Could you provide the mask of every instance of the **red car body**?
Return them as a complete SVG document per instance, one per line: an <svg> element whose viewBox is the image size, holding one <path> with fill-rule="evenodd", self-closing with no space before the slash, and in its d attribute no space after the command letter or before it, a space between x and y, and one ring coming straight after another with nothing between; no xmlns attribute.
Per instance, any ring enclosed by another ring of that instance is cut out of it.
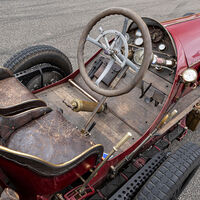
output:
<svg viewBox="0 0 200 200"><path fill-rule="evenodd" d="M189 67L195 68L199 73L198 82L195 84L199 84L200 74L200 14L197 14L185 17L163 22L161 23L170 34L174 43L177 53L177 68L175 77L174 82L169 95L162 110L153 123L143 136L137 141L129 148L125 151L107 162L100 170L96 176L90 181L89 185L92 187L100 183L106 176L109 170L111 165L115 165L131 152L154 130L158 123L162 118L166 110L175 100L177 96L181 94L183 89L182 85L178 81L182 72ZM95 158L91 157L80 165L71 170L65 174L57 177L43 177L31 172L25 168L20 168L17 164L15 165L9 161L5 161L0 158L1 165L4 165L4 170L7 166L6 172L14 179L18 180L17 185L22 188L22 193L26 194L22 199L31 199L35 196L37 196L37 199L44 199L48 200L50 196L54 193L71 184L77 178L75 174L83 175L86 171L84 164L89 164L94 167L95 163ZM45 87L34 92L35 93L39 92L48 88L68 81L68 79L72 79L79 74L79 69L72 74L56 83L50 86ZM86 64L92 61L96 56L99 52L96 53ZM187 88L189 89L184 90L184 94L190 92L191 88ZM185 122L186 121L182 120L182 125L185 126Z"/></svg>

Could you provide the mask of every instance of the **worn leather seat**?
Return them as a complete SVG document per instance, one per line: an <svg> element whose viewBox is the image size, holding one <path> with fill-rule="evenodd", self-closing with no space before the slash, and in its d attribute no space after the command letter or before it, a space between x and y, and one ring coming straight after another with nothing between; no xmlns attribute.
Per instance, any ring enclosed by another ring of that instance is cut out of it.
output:
<svg viewBox="0 0 200 200"><path fill-rule="evenodd" d="M103 153L103 145L94 145L83 135L80 132L77 128L65 119L60 111L53 111L46 107L42 107L38 108L30 109L29 110L8 116L0 116L0 136L5 140L0 147L0 157L1 167L4 169L8 165L7 161L11 161L21 166L25 166L43 176L57 176L66 172L82 163L88 158L93 157L97 164L100 160ZM5 107L4 110L6 110L6 106L15 105L15 104L20 105L20 103L26 100L35 99L35 96L23 86L13 77L4 77L4 79L0 81L0 95L3 95L4 100L0 99L0 107ZM37 109L37 115L32 113ZM4 125L8 127L5 132ZM6 163L1 159L7 159ZM3 102L7 99L9 99L7 102ZM9 86L2 87L7 84ZM29 114L26 119L27 112ZM0 74L0 80L1 78L1 72ZM14 125L18 124L18 126Z"/></svg>
<svg viewBox="0 0 200 200"><path fill-rule="evenodd" d="M4 156L8 159L26 166L32 170L42 175L49 176L56 176L64 173L68 171L82 162L86 159L91 156L95 156L96 163L100 161L103 153L103 145L95 145L90 142L85 136L80 133L78 129L64 118L62 114L58 111L52 111L37 119L33 120L15 131L9 138L9 139L6 143L5 147L0 146L0 155Z"/></svg>
<svg viewBox="0 0 200 200"><path fill-rule="evenodd" d="M7 142L11 135L18 129L29 122L42 116L51 111L51 108L50 108L46 106L44 107L40 107L28 110L27 111L18 113L18 114L7 116L0 115L0 144L2 145L6 145Z"/></svg>
<svg viewBox="0 0 200 200"><path fill-rule="evenodd" d="M53 111L37 119L32 121L24 126L16 130L9 140L7 146L8 148L35 156L37 156L46 161L55 164L60 164L70 160L79 155L86 150L93 146L87 138L73 125L70 122L66 121L62 114L58 111Z"/></svg>
<svg viewBox="0 0 200 200"><path fill-rule="evenodd" d="M36 99L36 97L24 86L13 76L12 72L6 68L2 67L0 67L0 108L9 107L14 105L19 104L25 101L33 99Z"/></svg>

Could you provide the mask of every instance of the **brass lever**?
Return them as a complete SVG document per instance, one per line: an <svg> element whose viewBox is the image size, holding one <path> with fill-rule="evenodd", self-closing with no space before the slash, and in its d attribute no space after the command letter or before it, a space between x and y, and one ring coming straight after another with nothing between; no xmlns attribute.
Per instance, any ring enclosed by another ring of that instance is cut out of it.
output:
<svg viewBox="0 0 200 200"><path fill-rule="evenodd" d="M81 195L82 194L83 194L87 185L91 180L92 178L96 176L97 173L101 168L114 153L118 151L121 146L129 139L133 136L132 135L129 131L113 148L106 158L103 160L91 174L88 178L84 183L80 189L79 191Z"/></svg>

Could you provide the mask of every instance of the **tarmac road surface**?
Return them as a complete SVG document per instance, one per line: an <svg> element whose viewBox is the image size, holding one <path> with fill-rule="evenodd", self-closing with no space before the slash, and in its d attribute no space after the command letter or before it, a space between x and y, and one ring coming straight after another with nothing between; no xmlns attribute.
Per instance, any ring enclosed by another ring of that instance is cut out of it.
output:
<svg viewBox="0 0 200 200"><path fill-rule="evenodd" d="M41 44L53 45L65 53L71 61L75 69L77 68L76 55L79 37L85 24L100 11L108 7L119 6L132 9L140 15L150 17L160 21L166 20L179 17L188 12L198 13L200 8L199 0L147 0L115 0L111 1L103 0L35 0L0 0L0 61L1 65L11 56L18 51L32 45ZM179 198L181 200L200 200L200 170L199 170L195 175ZM188 141L192 141L200 145L199 131L187 135L183 142ZM173 145L173 149L177 148L178 143Z"/></svg>

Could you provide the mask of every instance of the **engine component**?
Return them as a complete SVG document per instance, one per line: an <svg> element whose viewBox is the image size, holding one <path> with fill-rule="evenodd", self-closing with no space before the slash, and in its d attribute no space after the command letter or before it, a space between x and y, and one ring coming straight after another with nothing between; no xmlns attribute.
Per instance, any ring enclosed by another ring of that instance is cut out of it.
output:
<svg viewBox="0 0 200 200"><path fill-rule="evenodd" d="M102 82L109 87L112 82L118 74L120 72L121 68L118 64L114 63L110 70L108 72L103 79ZM95 72L94 76L98 79L102 73L105 69L108 64L109 60L105 58L101 57L98 59L102 61L102 63L99 67L97 71Z"/></svg>
<svg viewBox="0 0 200 200"><path fill-rule="evenodd" d="M164 59L166 58L161 58L154 54L153 57L152 65L153 64L159 65L170 66L170 67L174 66L175 63L174 60Z"/></svg>
<svg viewBox="0 0 200 200"><path fill-rule="evenodd" d="M200 119L200 103L197 103L192 111L187 115L186 122L187 127L191 130L194 131L198 129L198 127Z"/></svg>
<svg viewBox="0 0 200 200"><path fill-rule="evenodd" d="M157 128L159 129L160 128L173 118L178 112L176 109L172 111L172 112L165 115L159 124Z"/></svg>
<svg viewBox="0 0 200 200"><path fill-rule="evenodd" d="M165 96L166 95L158 90L154 90L154 92L152 98L154 101L155 99L155 107L159 106L158 105L163 103Z"/></svg>
<svg viewBox="0 0 200 200"><path fill-rule="evenodd" d="M139 98L143 98L144 96L150 88L152 86L152 82L151 84L150 82L146 88L145 90L144 87L144 82L142 79L140 86L139 86L141 89L141 94Z"/></svg>
<svg viewBox="0 0 200 200"><path fill-rule="evenodd" d="M93 112L93 111L96 107L99 104L95 102L93 102L85 101L77 99L74 99L71 103L72 110L76 112L83 111L89 112ZM98 110L97 112L101 112L105 110L105 106L103 104Z"/></svg>
<svg viewBox="0 0 200 200"><path fill-rule="evenodd" d="M99 59L95 61L93 66L89 72L88 75L91 79L95 76L94 75L103 63L103 57L100 57Z"/></svg>

